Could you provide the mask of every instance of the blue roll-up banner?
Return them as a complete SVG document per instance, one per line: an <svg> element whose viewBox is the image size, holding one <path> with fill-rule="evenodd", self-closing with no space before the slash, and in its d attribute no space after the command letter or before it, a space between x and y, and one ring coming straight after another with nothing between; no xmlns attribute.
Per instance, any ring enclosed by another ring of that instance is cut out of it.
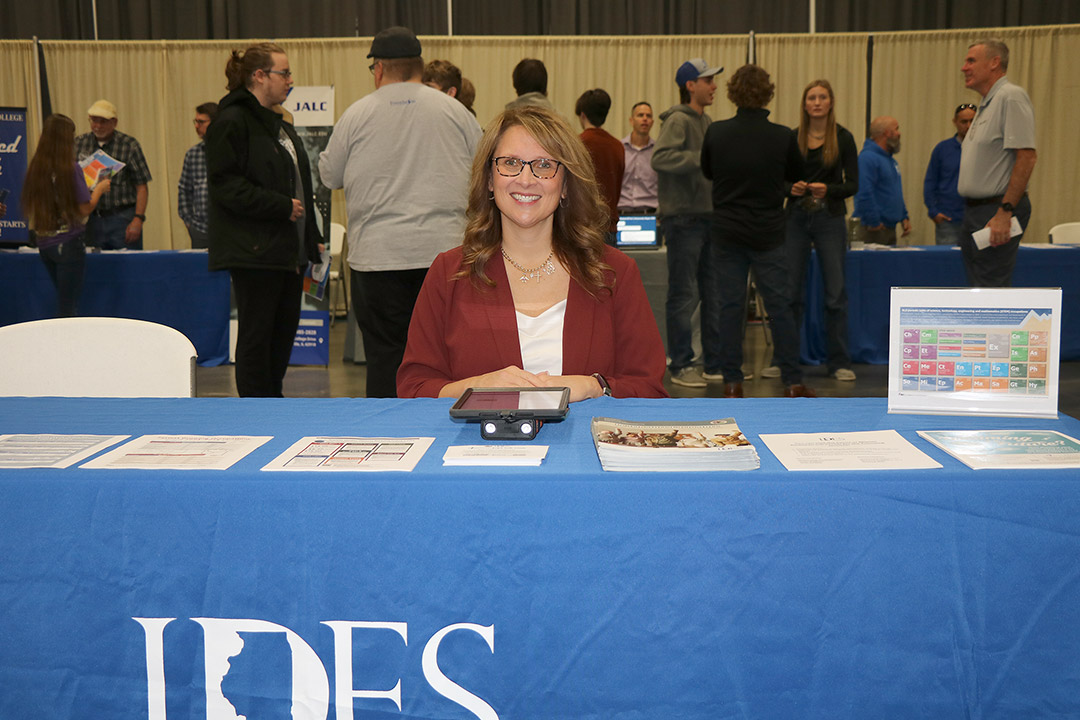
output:
<svg viewBox="0 0 1080 720"><path fill-rule="evenodd" d="M21 190L27 170L26 108L0 107L0 200L6 207L6 212L0 219L0 244L24 244L29 242L29 233L27 224L22 214L21 201Z"/></svg>
<svg viewBox="0 0 1080 720"><path fill-rule="evenodd" d="M293 116L293 124L309 159L316 210L316 222L329 251L329 235L331 190L322 183L318 170L319 155L325 149L333 129L334 115L334 95L333 86L293 87L283 107ZM329 297L322 292L325 288L325 280L322 284L305 282L301 318L289 364L300 365L329 365Z"/></svg>

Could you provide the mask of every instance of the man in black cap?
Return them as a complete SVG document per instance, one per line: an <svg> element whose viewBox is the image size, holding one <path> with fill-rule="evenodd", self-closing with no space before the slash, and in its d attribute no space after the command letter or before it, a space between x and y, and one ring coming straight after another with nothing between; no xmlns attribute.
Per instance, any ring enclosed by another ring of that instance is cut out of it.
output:
<svg viewBox="0 0 1080 720"><path fill-rule="evenodd" d="M481 132L476 120L460 102L422 83L423 65L420 40L406 27L391 27L375 35L369 56L376 89L350 106L339 120L319 163L322 182L331 188L344 188L348 215L348 261L351 271L351 294L363 340L367 366L367 397L396 397L396 372L403 356L412 310L427 270L438 253L461 244L465 225L465 205L472 160Z"/></svg>

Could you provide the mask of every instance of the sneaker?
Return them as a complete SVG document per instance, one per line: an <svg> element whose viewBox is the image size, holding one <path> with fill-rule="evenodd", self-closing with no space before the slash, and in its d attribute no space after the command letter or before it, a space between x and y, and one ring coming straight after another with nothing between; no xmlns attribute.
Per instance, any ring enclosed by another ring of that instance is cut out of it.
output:
<svg viewBox="0 0 1080 720"><path fill-rule="evenodd" d="M708 386L697 367L689 366L676 371L671 372L671 383L685 387L700 388L704 388Z"/></svg>
<svg viewBox="0 0 1080 720"><path fill-rule="evenodd" d="M845 368L839 368L830 375L837 380L842 381L851 382L856 380L856 375L851 369Z"/></svg>
<svg viewBox="0 0 1080 720"><path fill-rule="evenodd" d="M779 378L781 375L780 367L774 365L767 367L763 368L760 372L761 377L766 378Z"/></svg>
<svg viewBox="0 0 1080 720"><path fill-rule="evenodd" d="M713 382L720 382L724 381L724 375L721 373L711 373L707 371L703 371L702 376L705 380ZM743 381L753 380L754 377L752 372L744 372L743 377Z"/></svg>

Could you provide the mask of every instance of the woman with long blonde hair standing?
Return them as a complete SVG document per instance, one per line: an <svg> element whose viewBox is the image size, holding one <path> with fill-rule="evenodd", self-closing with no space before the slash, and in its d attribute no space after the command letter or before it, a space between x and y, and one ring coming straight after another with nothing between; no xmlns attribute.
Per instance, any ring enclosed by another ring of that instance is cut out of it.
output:
<svg viewBox="0 0 1080 720"><path fill-rule="evenodd" d="M844 381L855 381L848 350L847 303L844 272L847 243L845 199L855 194L858 188L858 154L852 134L835 121L833 89L826 79L812 81L804 90L798 132L799 149L804 159L804 179L793 184L787 204L788 216L786 242L792 276L792 305L797 325L803 321L806 268L812 246L816 249L824 283L827 338L827 366L829 376Z"/></svg>
<svg viewBox="0 0 1080 720"><path fill-rule="evenodd" d="M47 117L35 153L29 164L22 192L22 203L30 228L34 233L39 252L57 292L57 316L62 317L76 316L83 283L85 261L85 244L84 239L86 219L93 211L101 197L111 187L108 179L100 181L91 192L86 183L82 169L75 160L75 123L67 116L56 114Z"/></svg>

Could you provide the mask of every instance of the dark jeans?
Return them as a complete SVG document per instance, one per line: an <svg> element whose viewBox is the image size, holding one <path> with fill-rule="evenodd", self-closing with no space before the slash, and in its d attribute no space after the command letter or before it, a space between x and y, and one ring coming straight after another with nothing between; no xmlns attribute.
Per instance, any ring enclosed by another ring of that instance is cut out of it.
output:
<svg viewBox="0 0 1080 720"><path fill-rule="evenodd" d="M721 372L726 383L743 382L743 325L749 271L753 269L758 290L761 294L770 322L774 344L774 362L779 367L784 385L802 383L802 373L798 363L799 341L790 300L790 272L785 248L781 246L770 250L755 250L738 244L726 242L714 232L704 251L702 264L708 266L702 300L703 345L705 350L705 372L712 374Z"/></svg>
<svg viewBox="0 0 1080 720"><path fill-rule="evenodd" d="M393 271L363 271L351 270L351 294L358 325L362 335L367 367L366 397L397 397L396 374L403 358L413 308L427 272L427 268Z"/></svg>
<svg viewBox="0 0 1080 720"><path fill-rule="evenodd" d="M209 242L208 233L193 229L189 227L188 230L192 249L209 249Z"/></svg>
<svg viewBox="0 0 1080 720"><path fill-rule="evenodd" d="M141 234L135 243L128 244L125 240L125 232L128 225L133 221L136 209L132 206L118 211L112 214L103 216L92 213L87 221L86 244L106 250L130 249L135 250L143 250L143 239Z"/></svg>
<svg viewBox="0 0 1080 720"><path fill-rule="evenodd" d="M83 286L86 254L84 236L80 235L54 246L39 249L39 254L53 283L57 293L57 317L76 317L79 300Z"/></svg>
<svg viewBox="0 0 1080 720"><path fill-rule="evenodd" d="M968 284L972 287L1010 287L1012 283L1012 274L1022 234L1012 238L1009 242L999 246L990 246L982 250L977 249L971 234L984 227L997 211L999 206L994 202L982 205L968 206L965 211L960 242ZM1030 199L1025 195L1015 207L1015 215L1025 231L1030 219L1031 211Z"/></svg>
<svg viewBox="0 0 1080 720"><path fill-rule="evenodd" d="M846 225L844 216L834 216L825 211L810 214L795 205L789 209L785 246L792 274L791 303L796 330L802 325L805 308L805 289L808 263L812 246L816 251L824 285L827 340L827 363L829 375L839 368L850 368L851 363L848 348L848 303L845 284L845 260L847 248Z"/></svg>
<svg viewBox="0 0 1080 720"><path fill-rule="evenodd" d="M708 241L712 218L708 215L676 215L662 217L660 225L666 247L668 270L668 287L666 303L667 349L671 364L670 368L673 373L691 365L694 355L692 343L693 334L691 319L703 290L705 266L702 260L703 249ZM705 339L703 326L702 333L703 344ZM704 314L701 321L704 327Z"/></svg>
<svg viewBox="0 0 1080 720"><path fill-rule="evenodd" d="M236 386L240 397L283 397L282 387L298 327L301 307L302 275L295 271L248 269L232 269L230 271L238 315L238 327L235 369Z"/></svg>
<svg viewBox="0 0 1080 720"><path fill-rule="evenodd" d="M935 225L935 245L958 245L962 231L961 221L945 221Z"/></svg>

